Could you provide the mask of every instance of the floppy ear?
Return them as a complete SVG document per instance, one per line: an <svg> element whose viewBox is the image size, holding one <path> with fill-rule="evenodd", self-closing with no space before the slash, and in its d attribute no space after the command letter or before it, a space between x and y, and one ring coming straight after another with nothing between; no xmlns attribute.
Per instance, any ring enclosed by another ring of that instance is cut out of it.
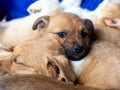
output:
<svg viewBox="0 0 120 90"><path fill-rule="evenodd" d="M33 30L36 30L37 28L41 28L39 29L47 27L49 23L50 17L51 16L41 16L43 17L39 17L34 23L32 27Z"/></svg>
<svg viewBox="0 0 120 90"><path fill-rule="evenodd" d="M47 71L50 76L54 78L58 77L60 72L60 70L58 66L57 66L55 62L51 61L48 61L47 64ZM50 59L49 57L48 60Z"/></svg>
<svg viewBox="0 0 120 90"><path fill-rule="evenodd" d="M117 19L110 19L106 18L105 17L104 22L107 26L118 28L120 28L120 19L115 18Z"/></svg>
<svg viewBox="0 0 120 90"><path fill-rule="evenodd" d="M91 34L93 34L94 30L94 26L91 20L87 19L86 18L84 22L86 27Z"/></svg>
<svg viewBox="0 0 120 90"><path fill-rule="evenodd" d="M70 63L68 59L63 55L58 55L60 56L56 56L54 57L56 61L56 67L57 65L60 70L59 71L59 76L61 81L64 81L69 83L73 83L75 81L76 77L74 73Z"/></svg>
<svg viewBox="0 0 120 90"><path fill-rule="evenodd" d="M47 69L49 74L51 74L51 71L53 75L54 74L55 77L59 80L66 82L73 83L74 82L76 78L75 79L75 75L72 69L68 60L65 56L62 55L53 57L48 56L47 59L47 64L46 62L47 66ZM55 71L52 71L53 69Z"/></svg>

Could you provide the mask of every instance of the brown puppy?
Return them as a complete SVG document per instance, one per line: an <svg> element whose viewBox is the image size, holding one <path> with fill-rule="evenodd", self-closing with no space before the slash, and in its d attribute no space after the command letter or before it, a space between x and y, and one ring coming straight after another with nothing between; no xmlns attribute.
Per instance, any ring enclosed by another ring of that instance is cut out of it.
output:
<svg viewBox="0 0 120 90"><path fill-rule="evenodd" d="M75 60L79 60L86 56L89 50L90 43L90 39L93 32L93 25L91 21L89 20L83 20L81 19L77 16L73 14L60 12L61 13L56 14L52 16L45 16L38 18L35 22L33 26L33 30L38 29L38 35L36 35L36 38L40 38L41 39L30 40L32 41L27 41L24 43L16 47L12 55L9 59L11 63L6 64L7 63L3 61L2 67L1 67L3 70L5 65L9 68L7 68L5 67L6 70L1 71L5 73L20 73L20 71L30 72L34 73L43 74L54 77L59 76L60 73L60 79L67 81L73 81L76 79L75 78L72 72L68 61L65 56L67 56L68 59ZM57 70L58 71L60 70L61 72L56 72L56 68ZM10 65L10 68L7 66ZM49 69L50 67L50 71Z"/></svg>
<svg viewBox="0 0 120 90"><path fill-rule="evenodd" d="M94 30L93 30L94 28L92 22L90 20L86 19L85 20L81 19L77 16L73 14L61 12L56 14L55 15L50 17L51 16L47 16L41 17L37 20L36 21L33 26L33 29L36 30L38 26L39 27L41 27L37 30L40 30L40 34L39 32L36 38L47 36L57 39L59 43L61 43L62 46L65 51L65 55L66 55L68 59L75 60L79 60L83 58L85 56L86 56L89 50L90 42L91 38L91 34L92 35Z"/></svg>
<svg viewBox="0 0 120 90"><path fill-rule="evenodd" d="M19 87L19 90L99 90L97 89L91 88L86 86L78 85L76 86L62 82L51 78L45 76L35 75L14 75L12 76L7 76L0 78L1 79L0 82L0 90L17 90Z"/></svg>
<svg viewBox="0 0 120 90"><path fill-rule="evenodd" d="M79 17L75 15L70 13L60 12L59 13L49 16L45 16L41 17L38 19L36 21L33 26L33 29L37 29L38 26L39 28L34 32L37 32L34 37L35 38L40 38L44 36L49 36L53 38L56 38L62 45L65 50L65 53L68 58L71 59L75 60L80 59L87 55L88 51L89 51L90 41L91 36L93 32L93 25L91 21L87 19L84 20L79 18Z"/></svg>

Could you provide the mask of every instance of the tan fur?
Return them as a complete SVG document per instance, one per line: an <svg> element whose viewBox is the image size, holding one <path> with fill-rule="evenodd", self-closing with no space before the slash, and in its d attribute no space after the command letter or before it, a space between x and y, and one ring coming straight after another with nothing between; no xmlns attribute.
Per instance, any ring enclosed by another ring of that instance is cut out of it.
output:
<svg viewBox="0 0 120 90"><path fill-rule="evenodd" d="M24 73L29 74L27 73L34 74L40 74L55 78L60 79L58 80L63 80L63 79L67 82L73 82L75 79L74 73L73 73L68 60L67 59L63 54L64 52L61 46L57 41L50 39L45 38L41 38L41 39L32 40L24 43L23 44L18 46L15 48L13 53L8 60L1 60L1 74L26 74ZM55 47L53 46L54 44L55 46Z"/></svg>
<svg viewBox="0 0 120 90"><path fill-rule="evenodd" d="M56 78L59 80L65 81L68 82L74 82L76 77L72 71L72 67L71 69L68 59L64 56L66 55L66 51L68 48L72 50L74 45L76 44L79 45L86 45L86 47L89 47L90 46L90 42L91 36L93 32L93 26L92 21L84 19L86 20L81 19L77 16L73 14L69 13L60 12L51 16L44 16L37 19L33 25L33 30L37 29L36 31L38 32L36 36L35 35L35 39L27 41L17 46L14 50L10 57L6 59L6 61L2 60L4 61L1 60L1 70L0 68L1 74L17 74L15 73L22 74L29 74L27 73L34 74L40 74L55 78ZM63 32L67 33L65 37L61 37L57 34L60 33ZM81 34L82 32L87 33L85 38Z"/></svg>
<svg viewBox="0 0 120 90"><path fill-rule="evenodd" d="M98 40L101 39L99 40L107 41L118 46L120 46L120 31L117 29L109 27L103 26L97 26L96 24L95 29L95 35L92 37L97 40L98 38Z"/></svg>
<svg viewBox="0 0 120 90"><path fill-rule="evenodd" d="M78 71L77 75L78 73L78 79L81 84L87 86L89 86L102 89L116 89L120 88L120 59L119 60L120 54L120 48L113 44L106 42L101 41L97 42L93 45L91 49L92 49L88 56L84 58L85 62L85 65L83 71L84 72L79 73Z"/></svg>
<svg viewBox="0 0 120 90"><path fill-rule="evenodd" d="M119 90L120 88L120 68L120 49L120 32L116 29L115 29L108 27L96 26L93 38L95 39L95 42L92 43L91 49L88 55L83 59L84 61L84 63L76 69L79 71L76 74L78 78L78 82L83 85L92 87L102 89L112 89Z"/></svg>
<svg viewBox="0 0 120 90"><path fill-rule="evenodd" d="M36 28L40 33L37 35L35 40L27 41L20 45L16 47L12 56L10 59L10 62L13 61L12 66L13 67L9 69L8 67L1 69L5 70L4 74L9 73L24 73L21 71L25 71L25 73L40 74L44 75L51 76L55 79L58 74L56 76L56 65L60 70L61 72L58 78L56 79L63 80L64 82L64 78L66 81L74 81L75 79L72 70L69 65L68 59L66 59L64 51L68 48L72 48L75 43L80 44L84 41L86 45L90 46L90 36L92 35L90 31L93 28L91 24L89 23L86 24L86 20L83 20L76 16L76 15L68 13L58 13L60 14L55 14L52 16L48 17L49 19L42 18L42 19L44 23L40 25L41 18L38 18L38 19L33 26L35 25ZM79 83L83 85L102 89L119 89L120 81L119 61L120 53L120 45L119 41L120 33L118 30L108 27L95 26L95 35L98 37L94 39L98 39L95 41L91 47L91 51L90 52L83 60L85 61L82 66L82 70L78 68L81 72L78 71L76 75L77 75ZM55 33L58 33L59 32L67 32L67 36L65 38L61 38ZM81 33L83 30L88 33L88 34L86 38L82 38ZM6 62L1 65L5 66L9 66L11 64ZM59 55L63 55L61 56L59 58ZM46 69L47 68L45 66L50 67ZM67 85L66 88L64 89L67 89ZM39 38L41 39L36 39Z"/></svg>
<svg viewBox="0 0 120 90"><path fill-rule="evenodd" d="M23 90L99 90L97 89L92 88L85 86L79 85L75 86L71 84L69 84L59 81L56 80L45 76L37 75L15 75L13 76L6 76L2 78L1 77L0 86L0 90L18 90L16 89Z"/></svg>

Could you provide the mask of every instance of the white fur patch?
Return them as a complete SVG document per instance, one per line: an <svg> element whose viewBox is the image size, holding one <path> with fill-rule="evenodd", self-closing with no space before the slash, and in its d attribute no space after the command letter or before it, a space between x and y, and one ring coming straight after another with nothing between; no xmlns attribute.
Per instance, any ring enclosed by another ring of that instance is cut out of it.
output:
<svg viewBox="0 0 120 90"><path fill-rule="evenodd" d="M76 73L74 74L77 74L81 72L82 72L85 61L83 58L82 60L78 61L70 61L74 72Z"/></svg>
<svg viewBox="0 0 120 90"><path fill-rule="evenodd" d="M40 0L39 2L39 0L35 2L28 7L27 11L31 14L35 14L36 12L37 10L38 12L39 13L49 13L57 9L60 9L60 5L58 0Z"/></svg>

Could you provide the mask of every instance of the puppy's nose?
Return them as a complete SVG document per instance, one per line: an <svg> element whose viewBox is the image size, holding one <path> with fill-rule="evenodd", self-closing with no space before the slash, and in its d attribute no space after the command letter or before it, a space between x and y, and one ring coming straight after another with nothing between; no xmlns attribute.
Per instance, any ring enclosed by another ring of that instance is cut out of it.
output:
<svg viewBox="0 0 120 90"><path fill-rule="evenodd" d="M77 53L81 53L83 51L84 47L83 45L74 45L73 50L73 52Z"/></svg>

